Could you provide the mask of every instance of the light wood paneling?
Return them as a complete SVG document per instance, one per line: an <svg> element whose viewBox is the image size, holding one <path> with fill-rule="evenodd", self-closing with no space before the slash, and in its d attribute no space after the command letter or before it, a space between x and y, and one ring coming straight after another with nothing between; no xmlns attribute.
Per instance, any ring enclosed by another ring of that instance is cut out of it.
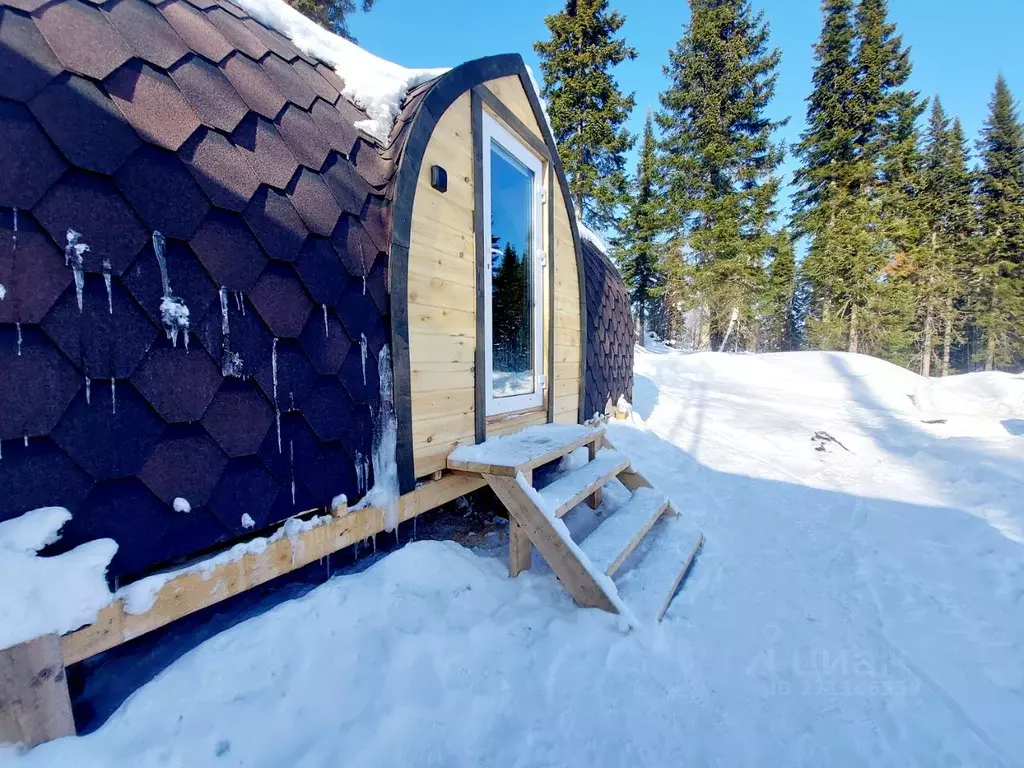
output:
<svg viewBox="0 0 1024 768"><path fill-rule="evenodd" d="M419 478L445 467L448 453L458 444L475 441L475 397L476 298L473 166L473 142L471 132L470 97L466 92L441 117L426 148L412 216L408 280L410 359L415 474ZM547 314L550 292L554 290L555 304L554 331L555 372L548 371L549 395L554 397L556 422L576 422L579 391L581 346L577 263L566 205L557 186L547 197L555 215L555 241L544 245L555 266L554 285L549 285L548 272L544 270L544 306ZM536 136L543 137L518 77L505 77L485 84ZM509 433L546 420L546 406L526 412L488 420L487 436ZM430 167L436 163L448 171L449 189L443 195L429 186Z"/></svg>

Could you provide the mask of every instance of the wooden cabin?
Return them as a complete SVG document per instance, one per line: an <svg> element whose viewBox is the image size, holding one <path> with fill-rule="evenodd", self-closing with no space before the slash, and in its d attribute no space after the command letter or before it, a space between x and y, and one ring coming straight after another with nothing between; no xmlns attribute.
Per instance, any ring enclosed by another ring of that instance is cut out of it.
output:
<svg viewBox="0 0 1024 768"><path fill-rule="evenodd" d="M454 447L549 422L578 423L632 392L632 327L625 287L608 258L582 240L550 129L522 58L511 54L468 62L408 91L386 142L358 128L369 116L343 96L344 77L228 0L114 0L99 6L79 0L0 0L0 489L0 521L46 505L64 505L74 514L54 552L107 536L120 544L108 576L121 583L245 538L299 513L329 506L343 494L353 505L380 481L380 431L394 413L397 492L407 494L440 476ZM450 496L439 492L421 510Z"/></svg>

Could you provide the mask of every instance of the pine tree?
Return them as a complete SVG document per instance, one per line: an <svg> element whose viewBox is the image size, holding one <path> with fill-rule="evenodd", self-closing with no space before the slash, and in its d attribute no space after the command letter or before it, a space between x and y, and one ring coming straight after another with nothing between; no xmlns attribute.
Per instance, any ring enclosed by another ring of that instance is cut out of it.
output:
<svg viewBox="0 0 1024 768"><path fill-rule="evenodd" d="M635 104L634 94L623 94L608 70L624 61L636 58L636 51L616 36L626 19L620 12L608 10L608 0L566 0L565 9L544 19L552 38L534 44L534 48L540 58L549 115L577 213L588 226L595 229L608 228L616 219L616 206L624 202L627 183L625 153L632 148L635 140L624 125Z"/></svg>
<svg viewBox="0 0 1024 768"><path fill-rule="evenodd" d="M652 114L648 112L643 135L642 145L636 172L635 191L631 196L620 230L620 235L615 241L617 259L630 292L631 301L636 311L642 346L650 308L660 293L662 278L659 266L659 247L658 238L662 228L661 191L657 180L656 149Z"/></svg>
<svg viewBox="0 0 1024 768"><path fill-rule="evenodd" d="M327 29L350 40L354 40L349 31L347 20L350 15L356 11L356 0L289 0L289 4L301 13ZM360 0L361 11L366 12L372 9L375 0Z"/></svg>
<svg viewBox="0 0 1024 768"><path fill-rule="evenodd" d="M974 281L977 287L972 319L984 336L984 362L986 371L1013 363L1021 353L1024 340L1020 327L1024 319L1024 130L1019 121L1018 110L1005 79L1000 75L997 80L988 118L978 147L982 165L978 185L978 210L980 229L980 253L974 269Z"/></svg>
<svg viewBox="0 0 1024 768"><path fill-rule="evenodd" d="M702 308L707 310L711 344L718 349L729 328L734 311L738 312L738 326L732 337L738 346L755 346L759 324L755 309L764 284L764 263L776 241L771 229L780 182L776 172L782 159L781 146L774 141L774 131L782 124L765 117L765 110L773 96L781 54L778 49L768 50L769 28L762 13L754 14L748 0L690 0L691 18L682 38L671 51L665 72L671 84L660 96L661 109L656 117L662 132L662 174L666 182L673 246L667 253L685 253L695 266L692 287ZM669 273L669 285L687 284Z"/></svg>

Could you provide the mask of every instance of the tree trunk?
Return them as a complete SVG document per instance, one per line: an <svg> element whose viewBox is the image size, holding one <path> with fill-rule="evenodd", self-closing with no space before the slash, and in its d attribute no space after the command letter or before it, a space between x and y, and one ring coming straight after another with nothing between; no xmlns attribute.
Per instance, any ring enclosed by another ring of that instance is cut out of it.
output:
<svg viewBox="0 0 1024 768"><path fill-rule="evenodd" d="M851 353L858 353L858 347L857 306L854 303L851 308L848 351Z"/></svg>
<svg viewBox="0 0 1024 768"><path fill-rule="evenodd" d="M953 325L953 302L951 297L947 297L944 322L943 345L943 354L941 372L941 377L949 376Z"/></svg>
<svg viewBox="0 0 1024 768"><path fill-rule="evenodd" d="M641 302L639 308L638 316L639 334L639 343L641 347L646 347L646 334L645 330L646 324L645 302Z"/></svg>
<svg viewBox="0 0 1024 768"><path fill-rule="evenodd" d="M702 300L699 306L699 326L697 351L705 351L711 349L711 322L710 311L706 303Z"/></svg>
<svg viewBox="0 0 1024 768"><path fill-rule="evenodd" d="M930 302L927 308L924 322L922 352L921 371L921 375L925 377L930 377L933 345L934 321L934 312Z"/></svg>
<svg viewBox="0 0 1024 768"><path fill-rule="evenodd" d="M993 371L995 367L995 358L996 344L994 335L990 332L988 335L987 342L985 366L985 371Z"/></svg>
<svg viewBox="0 0 1024 768"><path fill-rule="evenodd" d="M738 308L734 307L731 312L730 319L725 335L719 349L720 352L724 351L737 322L739 313Z"/></svg>

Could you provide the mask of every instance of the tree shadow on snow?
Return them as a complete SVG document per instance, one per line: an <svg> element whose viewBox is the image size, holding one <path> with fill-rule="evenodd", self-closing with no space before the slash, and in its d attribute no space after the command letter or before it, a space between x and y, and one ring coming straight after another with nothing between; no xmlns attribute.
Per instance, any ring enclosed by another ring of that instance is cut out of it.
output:
<svg viewBox="0 0 1024 768"><path fill-rule="evenodd" d="M926 708L943 711L966 732L978 733L988 748L1004 757L1024 750L1024 740L1016 723L1024 714L1024 701L996 675L987 677L978 670L1015 669L1021 648L1019 603L1024 597L1024 569L1014 567L1022 560L1022 546L979 517L959 509L897 502L719 471L702 464L694 454L646 430L624 425L612 427L610 437L616 448L628 452L637 468L704 532L705 543L666 618L683 622L682 635L706 638L706 657L697 661L718 668L724 679L735 669L746 670L740 680L754 692L767 683L754 674L752 660L770 655L773 663L768 687L782 683L795 693L812 677L819 691L840 690L863 683L908 685ZM848 654L867 660L857 672L837 661ZM831 659L836 666L818 669L810 659ZM890 717L885 704L879 701L878 719ZM836 714L842 707L842 694L837 692ZM805 703L790 697L790 706Z"/></svg>
<svg viewBox="0 0 1024 768"><path fill-rule="evenodd" d="M1024 419L1006 419L1001 422L1002 425L1009 434L1015 436L1024 436Z"/></svg>

